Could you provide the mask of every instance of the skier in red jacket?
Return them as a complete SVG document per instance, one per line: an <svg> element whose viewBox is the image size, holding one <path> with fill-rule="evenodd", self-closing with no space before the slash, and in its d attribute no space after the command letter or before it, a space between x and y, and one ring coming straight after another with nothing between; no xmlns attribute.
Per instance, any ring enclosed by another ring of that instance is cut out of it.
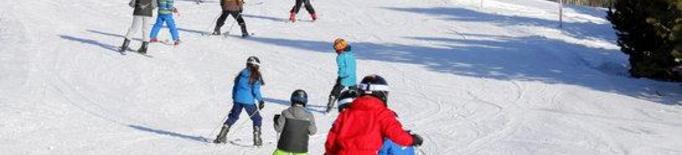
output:
<svg viewBox="0 0 682 155"><path fill-rule="evenodd" d="M375 75L371 75L364 77L357 89L361 95L353 101L347 109L340 113L329 132L325 145L326 155L376 155L381 147L385 137L400 145L407 146L419 146L423 143L423 139L418 135L409 133L403 129L401 124L396 118L395 112L389 109L386 104L389 88L387 83L381 76Z"/></svg>

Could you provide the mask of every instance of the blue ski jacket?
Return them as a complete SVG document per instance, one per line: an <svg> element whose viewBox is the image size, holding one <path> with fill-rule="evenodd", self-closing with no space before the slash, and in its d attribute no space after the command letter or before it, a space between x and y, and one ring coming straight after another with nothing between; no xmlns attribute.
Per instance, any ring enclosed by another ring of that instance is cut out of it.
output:
<svg viewBox="0 0 682 155"><path fill-rule="evenodd" d="M232 93L233 101L240 104L254 105L256 101L262 101L263 99L260 91L261 83L259 80L253 83L254 84L249 84L249 80L250 72L248 68L244 68L235 79L233 88Z"/></svg>
<svg viewBox="0 0 682 155"><path fill-rule="evenodd" d="M356 60L352 51L345 51L337 56L336 61L338 69L338 76L340 80L342 86L346 87L355 86L356 84Z"/></svg>
<svg viewBox="0 0 682 155"><path fill-rule="evenodd" d="M379 155L415 155L415 151L413 146L402 146L395 143L389 139L385 139L384 143L383 143L382 147L379 152Z"/></svg>

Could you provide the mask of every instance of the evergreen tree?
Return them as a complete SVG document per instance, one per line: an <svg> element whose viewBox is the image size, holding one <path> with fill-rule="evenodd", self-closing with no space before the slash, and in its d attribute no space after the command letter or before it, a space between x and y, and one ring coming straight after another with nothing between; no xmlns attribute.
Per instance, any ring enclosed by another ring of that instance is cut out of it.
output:
<svg viewBox="0 0 682 155"><path fill-rule="evenodd" d="M608 18L613 24L619 38L618 43L621 48L621 51L628 55L631 67L630 72L633 77L645 77L662 80L678 81L682 81L682 77L680 73L676 73L674 68L682 65L682 36L680 31L682 31L682 0L617 0L608 13Z"/></svg>

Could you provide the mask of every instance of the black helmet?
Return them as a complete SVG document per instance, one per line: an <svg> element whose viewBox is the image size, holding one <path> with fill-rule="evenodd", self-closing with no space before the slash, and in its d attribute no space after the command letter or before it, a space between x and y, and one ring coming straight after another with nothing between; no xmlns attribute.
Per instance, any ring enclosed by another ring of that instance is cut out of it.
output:
<svg viewBox="0 0 682 155"><path fill-rule="evenodd" d="M351 90L346 90L342 92L341 93L339 96L337 103L338 103L338 110L339 112L343 111L343 109L349 106L355 99L358 95L356 90L350 89Z"/></svg>
<svg viewBox="0 0 682 155"><path fill-rule="evenodd" d="M307 103L308 99L308 95L307 94L304 90L298 89L299 90L295 90L291 95L290 101L291 101L292 106L296 104L300 104L305 107Z"/></svg>
<svg viewBox="0 0 682 155"><path fill-rule="evenodd" d="M250 56L249 58L248 56L247 63L248 64L250 64L256 66L260 66L260 61L258 57L254 56Z"/></svg>
<svg viewBox="0 0 682 155"><path fill-rule="evenodd" d="M364 77L358 86L358 89L362 96L363 95L371 95L377 97L383 101L385 103L387 103L387 101L389 90L389 86L385 79L382 77L378 75L370 75L365 77Z"/></svg>

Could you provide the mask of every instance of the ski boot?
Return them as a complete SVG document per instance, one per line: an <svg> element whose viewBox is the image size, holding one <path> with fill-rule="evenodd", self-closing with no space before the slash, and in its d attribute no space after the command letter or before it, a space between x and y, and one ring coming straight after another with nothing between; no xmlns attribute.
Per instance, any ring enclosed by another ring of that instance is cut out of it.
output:
<svg viewBox="0 0 682 155"><path fill-rule="evenodd" d="M254 133L253 132L254 140L253 138L254 144L254 146L259 147L260 147L264 144L261 143L263 143L261 137L261 128L259 126L255 126L253 127Z"/></svg>
<svg viewBox="0 0 682 155"><path fill-rule="evenodd" d="M213 30L215 31L211 34L214 35L221 35L220 27L217 27Z"/></svg>
<svg viewBox="0 0 682 155"><path fill-rule="evenodd" d="M179 46L181 42L179 39L174 41L174 46Z"/></svg>
<svg viewBox="0 0 682 155"><path fill-rule="evenodd" d="M316 21L317 19L317 17L315 13L311 13L310 15L312 19L312 21Z"/></svg>
<svg viewBox="0 0 682 155"><path fill-rule="evenodd" d="M150 42L145 42L147 41L143 42L141 46L137 51L138 53L145 54L147 53L148 43Z"/></svg>
<svg viewBox="0 0 682 155"><path fill-rule="evenodd" d="M216 143L225 143L227 141L226 138L227 133L229 132L230 126L226 124L224 124L220 132L216 138L213 142Z"/></svg>
<svg viewBox="0 0 682 155"><path fill-rule="evenodd" d="M125 52L128 48L130 41L130 40L126 38L121 46L118 52L122 53L126 53Z"/></svg>
<svg viewBox="0 0 682 155"><path fill-rule="evenodd" d="M332 110L336 100L336 96L330 95L329 98L327 106L326 113L332 112L330 111Z"/></svg>
<svg viewBox="0 0 682 155"><path fill-rule="evenodd" d="M246 27L245 23L239 23L239 24L241 28L242 36L242 38L246 38L250 36L250 35L247 30Z"/></svg>
<svg viewBox="0 0 682 155"><path fill-rule="evenodd" d="M290 14L289 21L293 23L294 22L296 21L296 14L292 12Z"/></svg>

